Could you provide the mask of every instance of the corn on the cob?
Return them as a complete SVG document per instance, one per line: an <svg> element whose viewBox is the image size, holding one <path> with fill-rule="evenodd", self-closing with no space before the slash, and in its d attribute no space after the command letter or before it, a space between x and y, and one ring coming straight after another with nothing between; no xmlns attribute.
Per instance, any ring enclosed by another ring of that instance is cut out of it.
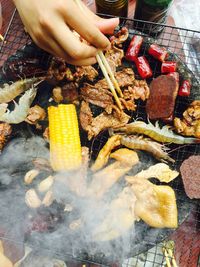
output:
<svg viewBox="0 0 200 267"><path fill-rule="evenodd" d="M77 169L81 164L81 147L79 131L78 122L75 106L72 104L61 104L56 107L52 106L48 108L49 124L50 149L50 160L52 168L56 171L71 170Z"/></svg>

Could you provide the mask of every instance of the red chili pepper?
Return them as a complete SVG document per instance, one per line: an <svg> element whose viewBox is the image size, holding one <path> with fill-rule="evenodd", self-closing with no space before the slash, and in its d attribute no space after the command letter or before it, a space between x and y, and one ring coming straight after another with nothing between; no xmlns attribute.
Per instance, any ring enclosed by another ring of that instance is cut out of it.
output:
<svg viewBox="0 0 200 267"><path fill-rule="evenodd" d="M135 61L135 58L136 60L138 54L143 41L143 37L136 35L132 38L132 39L127 50L126 55L126 59L131 61Z"/></svg>
<svg viewBox="0 0 200 267"><path fill-rule="evenodd" d="M169 61L165 61L167 62L163 62L161 66L161 73L166 73L175 72L177 67L177 63L175 62Z"/></svg>
<svg viewBox="0 0 200 267"><path fill-rule="evenodd" d="M172 72L166 75L174 77L178 85L179 83L179 73L177 72Z"/></svg>
<svg viewBox="0 0 200 267"><path fill-rule="evenodd" d="M152 76L152 71L147 60L144 56L142 56L137 58L136 57L135 62L136 66L139 74L143 79L148 78Z"/></svg>
<svg viewBox="0 0 200 267"><path fill-rule="evenodd" d="M155 44L151 44L149 48L148 53L156 59L162 62L167 58L168 54L167 50L165 49L167 48L161 47Z"/></svg>
<svg viewBox="0 0 200 267"><path fill-rule="evenodd" d="M178 95L180 96L184 96L186 97L190 95L191 88L191 84L190 80L184 80L182 84L179 89Z"/></svg>

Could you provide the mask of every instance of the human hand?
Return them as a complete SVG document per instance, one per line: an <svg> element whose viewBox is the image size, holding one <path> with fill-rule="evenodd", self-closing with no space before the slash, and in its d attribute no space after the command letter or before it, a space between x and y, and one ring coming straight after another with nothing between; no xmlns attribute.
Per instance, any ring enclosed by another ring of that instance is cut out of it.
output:
<svg viewBox="0 0 200 267"><path fill-rule="evenodd" d="M95 57L98 49L104 50L109 48L110 43L103 33L107 33L114 30L114 28L118 25L119 21L118 19L103 19L97 16L92 12L82 3L81 3L83 10L80 9L73 0L14 0L14 1L24 25L27 31L38 46L50 53L64 59L69 63L75 65L88 65L93 64L97 61ZM86 40L89 44L80 41L80 38L73 34L72 30L76 31L82 38Z"/></svg>

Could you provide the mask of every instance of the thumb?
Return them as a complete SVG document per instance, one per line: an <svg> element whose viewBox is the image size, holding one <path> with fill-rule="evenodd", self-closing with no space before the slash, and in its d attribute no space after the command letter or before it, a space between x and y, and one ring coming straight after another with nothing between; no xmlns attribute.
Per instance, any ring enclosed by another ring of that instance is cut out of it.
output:
<svg viewBox="0 0 200 267"><path fill-rule="evenodd" d="M104 19L101 18L97 20L96 19L95 24L99 29L102 33L107 34L113 34L115 29L119 24L119 18L116 18Z"/></svg>

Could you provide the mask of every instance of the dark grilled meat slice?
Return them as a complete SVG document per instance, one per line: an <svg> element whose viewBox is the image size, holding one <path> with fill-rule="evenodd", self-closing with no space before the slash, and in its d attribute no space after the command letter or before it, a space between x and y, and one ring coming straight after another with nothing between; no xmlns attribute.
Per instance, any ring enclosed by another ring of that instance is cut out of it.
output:
<svg viewBox="0 0 200 267"><path fill-rule="evenodd" d="M94 79L98 76L98 72L97 71L94 67L90 66L77 66L76 69L76 73L75 71L74 76L76 80L81 80L79 79L85 78L89 81L94 81Z"/></svg>
<svg viewBox="0 0 200 267"><path fill-rule="evenodd" d="M91 85L87 83L81 88L81 95L84 100L92 104L96 105L100 107L105 108L110 105L113 105L113 101L112 94L108 89L104 89L104 88L97 85Z"/></svg>
<svg viewBox="0 0 200 267"><path fill-rule="evenodd" d="M146 108L147 113L149 117L149 119L155 120L159 119L163 119L164 120L168 118L173 118L173 116L175 104L176 96L177 98L178 88L177 83L174 77L165 75L161 75L152 81L150 85L150 95L147 101Z"/></svg>
<svg viewBox="0 0 200 267"><path fill-rule="evenodd" d="M89 103L84 101L81 102L80 115L80 120L81 126L86 132L88 128L88 127L92 122L93 119L93 115L89 106Z"/></svg>

